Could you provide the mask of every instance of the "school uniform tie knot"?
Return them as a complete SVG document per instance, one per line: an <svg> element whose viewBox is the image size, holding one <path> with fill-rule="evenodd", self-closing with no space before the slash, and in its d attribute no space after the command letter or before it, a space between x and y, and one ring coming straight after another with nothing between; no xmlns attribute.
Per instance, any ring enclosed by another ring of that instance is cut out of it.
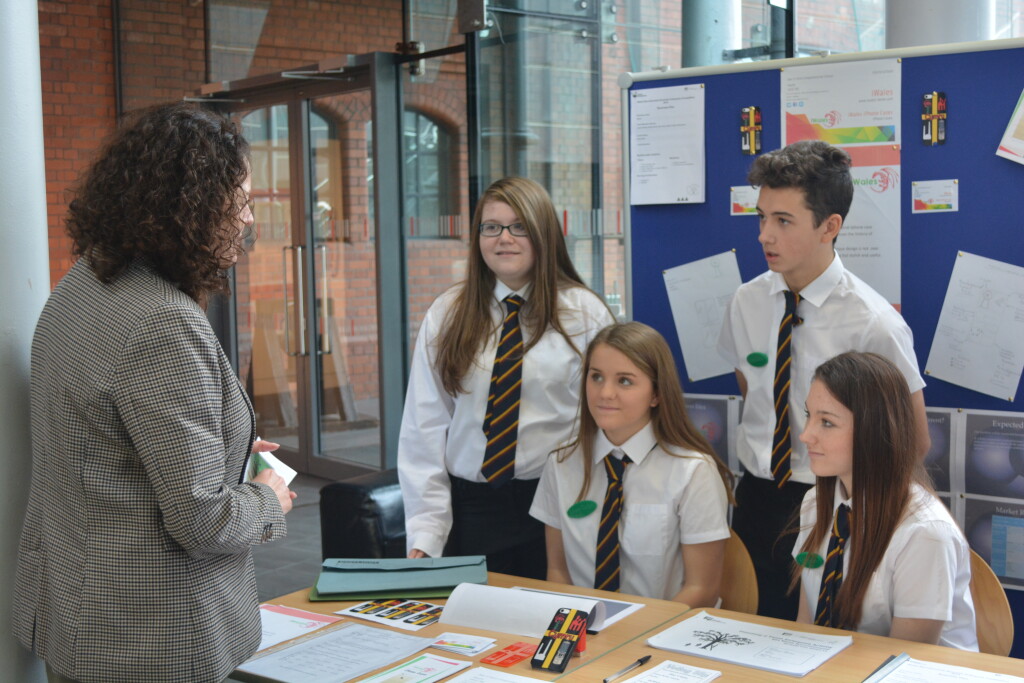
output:
<svg viewBox="0 0 1024 683"><path fill-rule="evenodd" d="M623 503L623 484L626 466L633 462L621 449L613 449L603 460L607 477L606 493L598 533L595 560L595 571L594 588L618 592L620 585L620 566L619 555L620 543L618 529Z"/></svg>
<svg viewBox="0 0 1024 683"><path fill-rule="evenodd" d="M803 323L803 318L797 315L797 308L802 299L799 293L793 292L790 290L786 290L783 292L785 299L785 316L793 316L792 324L798 326Z"/></svg>
<svg viewBox="0 0 1024 683"><path fill-rule="evenodd" d="M779 326L776 359L776 369L773 392L776 421L772 444L771 462L772 478L781 489L791 477L791 454L792 450L789 408L790 373L792 362L792 337L793 327L804 322L797 314L797 307L801 299L800 295L789 290L784 290L785 309Z"/></svg>
<svg viewBox="0 0 1024 683"><path fill-rule="evenodd" d="M511 294L502 299L506 311L495 356L485 416L482 427L487 440L481 473L492 486L499 487L513 478L518 432L518 420L522 379L523 343L519 315L524 299L516 294Z"/></svg>
<svg viewBox="0 0 1024 683"><path fill-rule="evenodd" d="M525 301L523 298L516 294L513 293L506 296L502 301L506 308L506 312L510 314L514 311L518 311L519 309Z"/></svg>
<svg viewBox="0 0 1024 683"><path fill-rule="evenodd" d="M841 504L836 510L831 531L815 617L815 624L833 627L839 627L836 606L836 599L843 580L843 574L845 547L849 539L852 512L847 504Z"/></svg>
<svg viewBox="0 0 1024 683"><path fill-rule="evenodd" d="M621 485L626 465L632 462L626 454L620 449L614 449L605 456L605 463L608 474L610 478L614 478L614 483Z"/></svg>

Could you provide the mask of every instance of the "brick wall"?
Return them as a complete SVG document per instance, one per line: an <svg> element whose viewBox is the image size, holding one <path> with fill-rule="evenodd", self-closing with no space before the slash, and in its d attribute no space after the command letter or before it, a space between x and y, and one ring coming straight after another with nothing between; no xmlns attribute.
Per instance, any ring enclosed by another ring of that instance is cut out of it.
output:
<svg viewBox="0 0 1024 683"><path fill-rule="evenodd" d="M115 126L115 94L111 0L98 0L92 2L39 1L40 50L47 195L51 284L55 284L71 266L71 244L63 229L69 190L104 138Z"/></svg>

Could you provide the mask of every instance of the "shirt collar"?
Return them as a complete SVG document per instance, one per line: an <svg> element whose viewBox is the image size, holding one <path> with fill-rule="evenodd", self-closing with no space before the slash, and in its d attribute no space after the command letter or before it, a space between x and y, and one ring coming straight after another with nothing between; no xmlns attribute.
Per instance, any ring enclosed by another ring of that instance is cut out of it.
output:
<svg viewBox="0 0 1024 683"><path fill-rule="evenodd" d="M802 301L807 301L816 308L820 307L840 282L844 271L844 267L839 254L835 253L832 261L826 270L799 292ZM770 293L774 295L790 289L781 274L772 272Z"/></svg>
<svg viewBox="0 0 1024 683"><path fill-rule="evenodd" d="M501 302L509 295L515 293L525 300L529 300L529 295L532 289L532 283L528 284L519 290L512 290L499 279L496 278L496 282L494 290L494 296L497 302Z"/></svg>
<svg viewBox="0 0 1024 683"><path fill-rule="evenodd" d="M833 513L840 505L845 504L852 510L852 497L848 495L840 479L836 476L833 506Z"/></svg>
<svg viewBox="0 0 1024 683"><path fill-rule="evenodd" d="M648 422L645 426L620 446L614 446L608 439L602 430L598 430L594 445L593 460L599 463L613 448L619 448L627 455L633 463L638 464L652 451L657 444L652 423Z"/></svg>

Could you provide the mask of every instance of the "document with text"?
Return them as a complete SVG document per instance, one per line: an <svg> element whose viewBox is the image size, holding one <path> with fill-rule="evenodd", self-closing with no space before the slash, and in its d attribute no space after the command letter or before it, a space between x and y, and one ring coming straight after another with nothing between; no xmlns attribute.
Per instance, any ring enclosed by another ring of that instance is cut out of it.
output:
<svg viewBox="0 0 1024 683"><path fill-rule="evenodd" d="M1006 674L986 672L974 669L914 659L904 653L893 658L862 682L865 683L917 683L924 680L933 683L1024 683L1024 678Z"/></svg>
<svg viewBox="0 0 1024 683"><path fill-rule="evenodd" d="M650 638L648 644L657 648L794 676L804 676L853 643L851 636L833 636L772 627L714 616L702 611L701 612Z"/></svg>
<svg viewBox="0 0 1024 683"><path fill-rule="evenodd" d="M410 656L429 646L432 640L398 633L385 629L355 624L345 625L279 650L271 650L265 655L259 655L237 667L235 676L250 681L267 681L275 683L343 683ZM239 673L250 675L242 678Z"/></svg>

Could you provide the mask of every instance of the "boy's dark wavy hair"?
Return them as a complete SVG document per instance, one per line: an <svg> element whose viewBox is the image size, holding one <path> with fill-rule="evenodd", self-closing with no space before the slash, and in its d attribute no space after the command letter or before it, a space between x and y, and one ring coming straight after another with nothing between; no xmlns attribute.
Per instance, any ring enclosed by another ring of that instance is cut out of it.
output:
<svg viewBox="0 0 1024 683"><path fill-rule="evenodd" d="M753 185L766 186L770 188L797 188L804 192L807 208L812 211L816 227L820 225L832 214L837 214L845 220L853 199L854 189L850 171L851 159L845 151L820 140L795 142L784 148L763 154L754 161L748 174L748 181Z"/></svg>
<svg viewBox="0 0 1024 683"><path fill-rule="evenodd" d="M80 180L65 223L76 255L86 257L99 281L112 283L135 259L142 259L204 307L210 293L228 291L225 270L232 264L232 256L240 251L241 214L247 200L241 188L249 172L249 146L234 123L224 117L191 104L177 103L144 109L114 133Z"/></svg>

